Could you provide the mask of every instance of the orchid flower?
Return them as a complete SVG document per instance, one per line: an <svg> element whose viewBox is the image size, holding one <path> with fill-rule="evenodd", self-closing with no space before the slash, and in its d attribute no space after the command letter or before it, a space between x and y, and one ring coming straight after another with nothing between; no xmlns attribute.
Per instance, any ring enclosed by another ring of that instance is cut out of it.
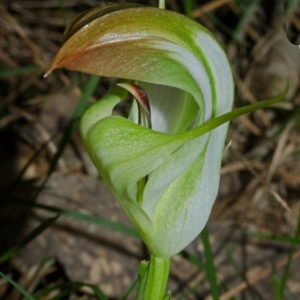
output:
<svg viewBox="0 0 300 300"><path fill-rule="evenodd" d="M111 90L104 98L90 106L81 119L80 129L83 140L89 154L101 175L135 226L154 257L167 260L185 247L201 232L207 221L218 191L222 154L229 120L240 115L279 101L282 96L231 112L234 93L234 87L230 65L222 48L211 33L207 29L188 18L174 12L132 4L118 4L114 3L97 7L80 14L69 23L64 35L64 42L46 74L59 67L65 67L72 70L109 77L115 77L125 80ZM128 119L112 115L112 111L117 104L125 99L128 91L138 100L133 105Z"/></svg>

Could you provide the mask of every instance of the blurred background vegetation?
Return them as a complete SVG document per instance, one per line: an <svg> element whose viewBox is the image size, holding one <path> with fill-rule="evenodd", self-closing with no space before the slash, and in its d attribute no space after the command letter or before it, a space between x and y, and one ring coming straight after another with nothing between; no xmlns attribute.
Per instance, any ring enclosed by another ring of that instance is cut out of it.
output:
<svg viewBox="0 0 300 300"><path fill-rule="evenodd" d="M101 78L58 69L45 80L43 75L61 45L64 29L68 21L82 11L107 2L98 0L0 0L0 244L0 299L16 300L25 298L23 288L36 299L120 299L136 279L139 262L149 256L135 231L92 165L82 144L78 131L78 121L86 106L100 98L116 83L116 79ZM231 123L225 147L219 194L208 225L209 243L203 243L199 238L181 254L173 258L169 287L174 291L173 299L300 299L300 250L299 246L300 172L300 97L299 93L300 51L296 44L300 42L300 1L285 1L277 0L166 0L168 9L184 14L205 26L215 34L227 53L232 66L236 87L235 108L278 95L290 80L290 90L285 100L265 110L241 117ZM125 102L114 112L121 115L128 110L129 102ZM131 1L157 7L157 0Z"/></svg>

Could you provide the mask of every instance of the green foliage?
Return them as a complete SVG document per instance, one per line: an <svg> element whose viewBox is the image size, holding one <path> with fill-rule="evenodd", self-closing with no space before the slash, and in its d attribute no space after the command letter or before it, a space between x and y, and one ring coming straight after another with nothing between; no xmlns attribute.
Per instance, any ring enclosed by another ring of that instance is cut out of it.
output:
<svg viewBox="0 0 300 300"><path fill-rule="evenodd" d="M205 267L207 275L208 280L210 284L211 289L211 293L214 300L218 300L219 298L219 292L217 279L215 265L214 267L213 255L209 240L209 234L206 226L203 231L201 233L202 242L204 247L204 253L206 261Z"/></svg>
<svg viewBox="0 0 300 300"><path fill-rule="evenodd" d="M9 277L4 274L1 272L0 271L0 276L2 277L17 289L27 300L37 300L33 297L24 289L17 283Z"/></svg>
<svg viewBox="0 0 300 300"><path fill-rule="evenodd" d="M41 223L38 227L28 234L23 240L0 256L0 264L12 257L15 254L33 240L56 221L59 216L58 216L51 218L47 219Z"/></svg>
<svg viewBox="0 0 300 300"><path fill-rule="evenodd" d="M37 66L31 65L33 66L26 66L18 68L4 69L0 70L0 79L10 77L17 76L19 75L31 73L40 70Z"/></svg>

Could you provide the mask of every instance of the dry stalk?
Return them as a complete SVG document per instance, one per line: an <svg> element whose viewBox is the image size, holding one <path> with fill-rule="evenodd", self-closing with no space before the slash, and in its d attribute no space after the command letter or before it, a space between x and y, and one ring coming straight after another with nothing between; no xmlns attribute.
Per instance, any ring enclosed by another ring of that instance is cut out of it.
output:
<svg viewBox="0 0 300 300"><path fill-rule="evenodd" d="M217 0L210 2L204 5L199 8L195 9L192 13L192 17L195 18L199 17L200 16L205 13L209 12L218 8L231 2L233 1L231 0Z"/></svg>
<svg viewBox="0 0 300 300"><path fill-rule="evenodd" d="M284 258L276 263L274 267L269 267L259 272L257 275L253 276L245 281L232 288L228 291L220 296L220 300L227 300L236 295L251 285L252 285L270 275L274 269L277 270L285 266L288 262L288 258ZM300 257L300 250L296 251L292 257L293 261L294 260Z"/></svg>

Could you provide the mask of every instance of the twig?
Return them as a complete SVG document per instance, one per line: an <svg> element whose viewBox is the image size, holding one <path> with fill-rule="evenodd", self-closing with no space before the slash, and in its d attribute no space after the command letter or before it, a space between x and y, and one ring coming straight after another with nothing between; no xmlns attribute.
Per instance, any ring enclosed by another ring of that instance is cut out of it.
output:
<svg viewBox="0 0 300 300"><path fill-rule="evenodd" d="M9 110L13 113L21 116L29 122L33 124L42 139L43 142L49 141L48 145L47 146L49 150L51 156L54 156L57 151L57 148L54 142L52 141L50 136L46 128L36 120L34 116L24 110L21 109L16 107L10 107ZM62 158L60 158L58 162L59 166L62 170L66 168L66 164Z"/></svg>
<svg viewBox="0 0 300 300"><path fill-rule="evenodd" d="M244 126L250 130L253 134L257 136L261 136L262 134L262 132L257 125L256 125L251 121L247 115L243 115L239 117L239 119Z"/></svg>
<svg viewBox="0 0 300 300"><path fill-rule="evenodd" d="M242 80L236 73L237 72L233 72L234 78L237 85L240 90L245 98L252 104L257 103L257 101L253 94ZM260 110L258 110L257 113L263 123L265 127L269 128L271 124L267 116L264 111Z"/></svg>
<svg viewBox="0 0 300 300"><path fill-rule="evenodd" d="M281 134L276 147L272 160L267 176L265 182L267 186L270 184L274 174L278 166L282 161L284 157L283 156L284 148L289 135L289 133L292 128L294 124L293 120L291 120L286 126L282 133Z"/></svg>
<svg viewBox="0 0 300 300"><path fill-rule="evenodd" d="M204 5L199 8L195 9L192 13L192 17L195 18L199 17L200 16L205 13L209 12L218 8L222 6L231 2L233 1L231 0L216 0L211 2L210 2Z"/></svg>
<svg viewBox="0 0 300 300"><path fill-rule="evenodd" d="M261 272L254 276L250 278L246 281L242 282L225 293L220 296L220 300L225 300L229 299L248 287L250 285L252 285L271 274L274 269L277 270L281 268L287 264L288 262L288 258L284 258L275 264L274 268L270 267L261 271ZM294 260L300 257L300 250L296 251L292 257L293 261Z"/></svg>
<svg viewBox="0 0 300 300"><path fill-rule="evenodd" d="M42 54L38 46L30 39L25 31L20 25L14 17L7 12L4 8L2 4L0 4L0 10L1 14L11 25L18 34L24 41L30 49L31 49L34 62L43 69L47 69L48 63L47 64L43 58L42 59Z"/></svg>
<svg viewBox="0 0 300 300"><path fill-rule="evenodd" d="M289 214L292 214L292 210L291 209L288 205L286 201L275 191L270 189L271 190L268 190L269 193L273 195L275 199Z"/></svg>

